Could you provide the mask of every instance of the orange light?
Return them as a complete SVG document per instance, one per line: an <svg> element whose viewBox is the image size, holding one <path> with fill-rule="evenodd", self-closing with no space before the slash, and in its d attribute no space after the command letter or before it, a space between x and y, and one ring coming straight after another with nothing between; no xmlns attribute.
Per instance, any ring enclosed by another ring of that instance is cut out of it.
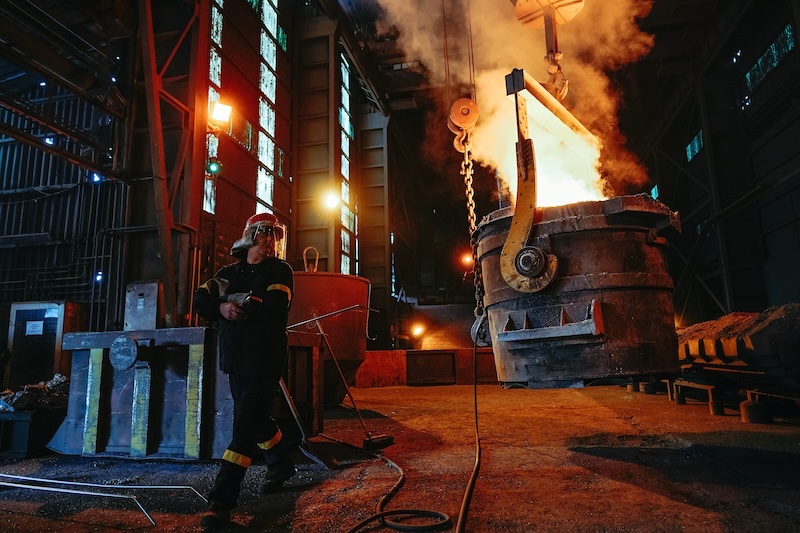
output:
<svg viewBox="0 0 800 533"><path fill-rule="evenodd" d="M327 209L332 210L339 206L340 198L334 193L328 193L323 200L324 205Z"/></svg>
<svg viewBox="0 0 800 533"><path fill-rule="evenodd" d="M425 332L425 329L423 325L418 323L413 325L412 328L411 332L413 337L418 338Z"/></svg>
<svg viewBox="0 0 800 533"><path fill-rule="evenodd" d="M232 112L232 107L228 105L223 104L219 102L214 102L211 106L211 110L209 115L209 119L215 122L222 123L229 123Z"/></svg>
<svg viewBox="0 0 800 533"><path fill-rule="evenodd" d="M474 261L472 254L472 253L468 252L464 252L461 257L461 261L465 268L472 268Z"/></svg>
<svg viewBox="0 0 800 533"><path fill-rule="evenodd" d="M534 145L536 161L537 207L564 205L582 201L603 200L604 196L599 188L599 141L595 138L582 135L573 130L528 91L524 90L520 94L526 99L530 136ZM517 185L516 168L516 157L511 157L509 161L505 161L503 176L508 178L511 191L515 198ZM509 128L509 136L517 134L513 128ZM517 139L509 138L509 142L513 145Z"/></svg>

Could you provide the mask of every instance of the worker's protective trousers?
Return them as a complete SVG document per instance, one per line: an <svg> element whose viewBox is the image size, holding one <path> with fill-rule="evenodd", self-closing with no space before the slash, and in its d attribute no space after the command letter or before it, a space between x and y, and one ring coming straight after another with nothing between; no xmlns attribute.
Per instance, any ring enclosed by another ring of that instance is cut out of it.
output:
<svg viewBox="0 0 800 533"><path fill-rule="evenodd" d="M234 419L232 439L222 457L222 464L214 485L209 494L209 503L227 509L233 509L237 503L243 478L254 457L261 453L266 454L268 466L278 458L289 457L281 439L282 435L278 426L270 415L280 378L266 378L262 376L236 375L232 374L228 376L234 404Z"/></svg>

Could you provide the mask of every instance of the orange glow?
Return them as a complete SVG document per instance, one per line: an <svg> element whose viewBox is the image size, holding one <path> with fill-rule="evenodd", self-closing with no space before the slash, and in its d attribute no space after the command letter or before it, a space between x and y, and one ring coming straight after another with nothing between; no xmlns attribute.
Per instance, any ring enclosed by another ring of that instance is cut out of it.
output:
<svg viewBox="0 0 800 533"><path fill-rule="evenodd" d="M565 205L576 202L606 199L600 189L599 157L600 143L596 137L583 137L564 124L538 100L525 90L521 92L526 101L529 135L533 142L536 167L536 207ZM496 168L499 176L509 187L512 202L516 203L517 179L516 161L517 123L514 99L505 95L504 79L507 72L496 70L482 73L478 82L482 86L483 104L479 99L479 105L486 109L473 134L473 143L476 158Z"/></svg>
<svg viewBox="0 0 800 533"><path fill-rule="evenodd" d="M332 210L338 207L340 200L338 196L334 193L328 193L323 200L324 204L327 209Z"/></svg>
<svg viewBox="0 0 800 533"><path fill-rule="evenodd" d="M527 104L529 133L534 145L536 163L537 207L564 205L584 201L605 199L598 187L600 176L598 171L599 161L599 143L596 138L582 136L571 129L560 120L526 90L521 93L525 98ZM516 170L516 156L510 162L504 160L501 175L508 183L514 199L516 198L517 181ZM516 144L516 119L510 126L512 144Z"/></svg>
<svg viewBox="0 0 800 533"><path fill-rule="evenodd" d="M461 257L461 261L465 268L472 268L472 267L474 260L471 252L464 252Z"/></svg>
<svg viewBox="0 0 800 533"><path fill-rule="evenodd" d="M215 102L212 104L211 111L209 117L211 121L222 123L228 123L230 119L232 111L232 107L228 105L222 104L219 102Z"/></svg>
<svg viewBox="0 0 800 533"><path fill-rule="evenodd" d="M412 328L411 332L413 337L418 338L424 333L425 329L423 325L418 323L413 325Z"/></svg>

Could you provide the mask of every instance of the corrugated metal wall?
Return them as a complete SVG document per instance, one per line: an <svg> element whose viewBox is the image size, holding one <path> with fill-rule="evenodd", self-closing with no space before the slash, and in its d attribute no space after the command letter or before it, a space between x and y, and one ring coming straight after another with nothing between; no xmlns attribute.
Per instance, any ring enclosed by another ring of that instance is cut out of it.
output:
<svg viewBox="0 0 800 533"><path fill-rule="evenodd" d="M0 225L3 229L0 245L0 301L69 300L100 303L105 300L104 291L113 281L109 258L120 253L116 243L109 239L109 230L122 225L126 193L124 185L111 179L100 167L112 168L112 161L120 155L114 144L118 120L96 104L42 77L42 85L13 97L19 105L14 109L0 106L0 120L6 133L0 139ZM99 168L95 172L72 162L71 157L93 162ZM52 127L30 117L33 111L52 120Z"/></svg>

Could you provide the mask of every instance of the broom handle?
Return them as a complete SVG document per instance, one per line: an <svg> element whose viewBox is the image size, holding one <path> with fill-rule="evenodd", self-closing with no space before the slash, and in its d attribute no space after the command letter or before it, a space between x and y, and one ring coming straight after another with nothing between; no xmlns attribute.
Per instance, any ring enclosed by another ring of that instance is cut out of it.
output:
<svg viewBox="0 0 800 533"><path fill-rule="evenodd" d="M316 324L324 340L328 350L346 389L346 392L355 410L363 428L368 438L370 437L370 433L367 428L360 412L352 396L346 379L337 360L328 340L327 335L324 331L319 320L316 320Z"/></svg>
<svg viewBox="0 0 800 533"><path fill-rule="evenodd" d="M307 439L299 413L294 403L289 390L282 376L279 383L281 389L300 432L303 445L307 443Z"/></svg>

